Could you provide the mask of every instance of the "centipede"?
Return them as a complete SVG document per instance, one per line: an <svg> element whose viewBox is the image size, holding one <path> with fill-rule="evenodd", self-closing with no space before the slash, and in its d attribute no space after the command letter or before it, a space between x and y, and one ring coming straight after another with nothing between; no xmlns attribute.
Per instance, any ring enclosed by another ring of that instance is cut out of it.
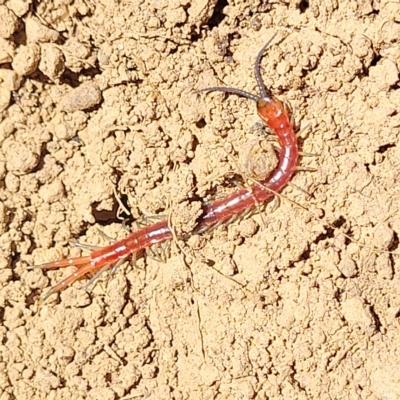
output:
<svg viewBox="0 0 400 400"><path fill-rule="evenodd" d="M258 204L266 202L286 187L296 170L299 158L298 142L288 107L273 95L271 91L265 87L260 70L261 61L267 49L275 38L276 34L262 47L257 56L254 67L255 78L259 91L259 95L255 95L239 89L228 87L209 87L198 91L201 92L211 92L218 91L236 95L255 101L258 115L266 126L276 137L279 147L278 162L276 168L263 179L255 181L251 186L241 188L226 197L203 206L201 216L197 219L197 224L190 235L202 234L222 225L227 225L237 217L255 208ZM123 239L92 251L90 255L73 258L66 258L61 260L29 266L29 270L36 269L48 270L72 266L77 267L74 273L55 285L41 297L42 302L47 300L51 295L61 291L78 280L88 276L96 277L105 271L115 268L128 258L155 245L174 239L174 233L167 218L160 221L138 229Z"/></svg>

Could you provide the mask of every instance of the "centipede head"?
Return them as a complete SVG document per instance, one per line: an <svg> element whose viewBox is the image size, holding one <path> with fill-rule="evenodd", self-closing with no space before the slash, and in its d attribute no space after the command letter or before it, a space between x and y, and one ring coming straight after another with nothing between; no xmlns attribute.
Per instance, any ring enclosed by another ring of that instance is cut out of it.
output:
<svg viewBox="0 0 400 400"><path fill-rule="evenodd" d="M283 103L275 97L271 96L272 97L266 96L257 100L257 110L258 114L263 121L269 126L275 125L275 122L281 121L283 120L288 121L289 117L287 109Z"/></svg>
<svg viewBox="0 0 400 400"><path fill-rule="evenodd" d="M218 91L228 93L232 93L247 98L256 102L258 114L263 121L270 127L280 123L281 117L289 118L287 110L283 103L274 97L269 89L265 85L261 76L260 65L264 53L276 36L276 32L268 41L259 52L256 59L254 68L255 76L260 95L256 95L242 90L230 87L211 87L199 90L198 92L205 92Z"/></svg>

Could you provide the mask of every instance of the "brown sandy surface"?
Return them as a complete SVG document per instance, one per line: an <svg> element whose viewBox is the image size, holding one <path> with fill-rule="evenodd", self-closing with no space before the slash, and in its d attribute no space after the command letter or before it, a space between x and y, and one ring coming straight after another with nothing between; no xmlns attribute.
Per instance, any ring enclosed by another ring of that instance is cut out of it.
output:
<svg viewBox="0 0 400 400"><path fill-rule="evenodd" d="M0 399L364 399L400 399L400 270L399 245L400 91L400 4L396 1L275 1L149 0L84 2L80 0L40 1L0 0L0 361ZM280 206L273 212L274 204L246 219L172 247L166 264L146 258L124 264L111 280L104 276L89 292L82 292L85 279L40 305L38 296L73 270L28 271L26 266L82 254L68 243L72 239L98 246L108 242L99 232L122 239L134 225L119 222L117 195L130 211L133 219L169 213L177 229L190 231L201 204L236 190L233 173L247 175L256 167L247 161L260 157L272 168L275 160L268 143L262 142L254 125L259 121L252 101L219 93L199 94L194 90L224 84L256 93L253 66L257 52L275 32L279 32L262 63L264 81L278 97L295 108L302 150L317 157L303 157L300 164L317 169L297 173L292 186L284 190Z"/></svg>

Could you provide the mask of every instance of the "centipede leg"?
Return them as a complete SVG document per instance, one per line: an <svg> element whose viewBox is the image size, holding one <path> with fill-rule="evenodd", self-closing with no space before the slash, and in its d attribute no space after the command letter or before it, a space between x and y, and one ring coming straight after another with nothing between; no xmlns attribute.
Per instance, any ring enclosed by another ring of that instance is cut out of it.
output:
<svg viewBox="0 0 400 400"><path fill-rule="evenodd" d="M82 243L74 239L70 239L72 240L69 240L69 243L74 246L80 248L87 250L94 251L94 250L98 250L100 247L101 246L92 245L84 243Z"/></svg>
<svg viewBox="0 0 400 400"><path fill-rule="evenodd" d="M315 153L299 152L299 155L303 157L318 157L321 155L317 153Z"/></svg>
<svg viewBox="0 0 400 400"><path fill-rule="evenodd" d="M117 271L121 265L125 262L126 258L121 258L121 259L117 261L110 271L110 276L113 276ZM132 260L135 264L136 262L136 257L133 257L132 255Z"/></svg>
<svg viewBox="0 0 400 400"><path fill-rule="evenodd" d="M281 200L279 196L275 196L272 201L271 204L271 213L275 212L278 208L280 206Z"/></svg>
<svg viewBox="0 0 400 400"><path fill-rule="evenodd" d="M273 148L275 152L279 153L280 151L280 147L279 146L275 146L274 144Z"/></svg>
<svg viewBox="0 0 400 400"><path fill-rule="evenodd" d="M254 207L250 208L246 210L241 214L240 215L238 219L240 221L244 220L248 218L253 215L254 211Z"/></svg>
<svg viewBox="0 0 400 400"><path fill-rule="evenodd" d="M285 111L289 116L290 114L290 123L295 129L297 128L295 119L296 109L297 108L292 107L290 103L287 102L283 104L283 107Z"/></svg>
<svg viewBox="0 0 400 400"><path fill-rule="evenodd" d="M317 169L312 167L302 166L297 166L296 169L296 171L300 171L315 172L317 171Z"/></svg>
<svg viewBox="0 0 400 400"><path fill-rule="evenodd" d="M164 242L166 243L154 245L150 247L146 250L146 252L149 258L153 259L154 261L166 263L168 259L170 256L170 242Z"/></svg>
<svg viewBox="0 0 400 400"><path fill-rule="evenodd" d="M108 235L106 233L99 229L97 229L98 232L101 237L110 243L115 243L116 239L115 239Z"/></svg>
<svg viewBox="0 0 400 400"><path fill-rule="evenodd" d="M147 257L148 257L153 260L159 262L159 260L156 253L155 248L155 246L153 246L146 249L146 253Z"/></svg>
<svg viewBox="0 0 400 400"><path fill-rule="evenodd" d="M112 264L108 263L109 264L104 265L87 283L83 288L84 291L87 291L90 286L95 283L95 282L105 271L109 270ZM117 261L113 267L111 269L109 273L110 276L114 275L118 269L126 259L127 258L121 258L121 259Z"/></svg>
<svg viewBox="0 0 400 400"><path fill-rule="evenodd" d="M301 130L299 125L297 125L294 127L296 132L296 136L300 136L304 137L305 136L304 133L309 128L311 124L309 123L303 127L302 126Z"/></svg>
<svg viewBox="0 0 400 400"><path fill-rule="evenodd" d="M90 286L99 278L101 274L110 268L111 264L106 264L98 271L96 273L93 277L91 277L82 290L85 291L87 291Z"/></svg>
<svg viewBox="0 0 400 400"><path fill-rule="evenodd" d="M263 136L272 137L276 140L276 136L271 128L270 128L261 122L257 122L249 129L259 136Z"/></svg>
<svg viewBox="0 0 400 400"><path fill-rule="evenodd" d="M238 220L239 218L240 220L241 214L234 214L236 215L232 215L229 219L224 222L223 222L221 226L225 228L232 223ZM247 213L247 210L246 211Z"/></svg>
<svg viewBox="0 0 400 400"><path fill-rule="evenodd" d="M296 189L302 192L310 198L313 196L305 190L300 187L296 185L291 182L287 185L293 187Z"/></svg>

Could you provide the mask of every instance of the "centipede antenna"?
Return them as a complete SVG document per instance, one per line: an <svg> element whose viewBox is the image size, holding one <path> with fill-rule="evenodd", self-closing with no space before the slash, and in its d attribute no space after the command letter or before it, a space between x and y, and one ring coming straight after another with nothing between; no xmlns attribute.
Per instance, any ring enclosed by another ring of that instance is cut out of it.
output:
<svg viewBox="0 0 400 400"><path fill-rule="evenodd" d="M263 47L258 54L256 59L255 66L254 68L256 81L260 91L261 98L264 98L271 97L270 91L266 88L262 79L260 71L260 63L264 53L271 43L275 38L277 35L277 31L268 41Z"/></svg>
<svg viewBox="0 0 400 400"><path fill-rule="evenodd" d="M239 96L247 98L257 102L260 98L257 96L242 90L234 88L228 87L210 87L208 88L198 90L198 92L206 92L217 91L235 94L239 95Z"/></svg>

